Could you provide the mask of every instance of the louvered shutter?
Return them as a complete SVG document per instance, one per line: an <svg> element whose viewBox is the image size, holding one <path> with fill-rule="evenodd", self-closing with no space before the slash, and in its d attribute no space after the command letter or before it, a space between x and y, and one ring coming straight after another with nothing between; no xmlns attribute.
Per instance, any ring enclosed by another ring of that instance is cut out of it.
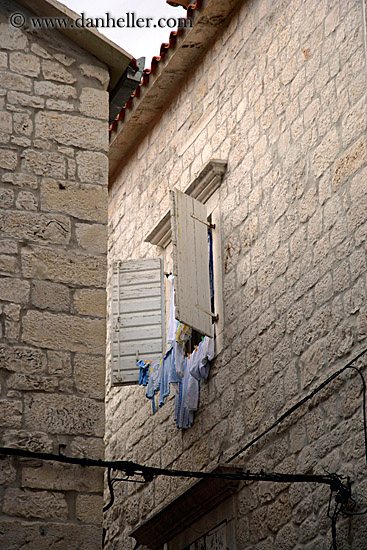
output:
<svg viewBox="0 0 367 550"><path fill-rule="evenodd" d="M207 210L205 205L178 190L170 191L171 203L171 220L173 255L173 270L175 277L175 295L176 317L179 321L188 325L204 335L212 336L212 322L209 277L209 263L207 225Z"/></svg>
<svg viewBox="0 0 367 550"><path fill-rule="evenodd" d="M160 357L163 353L164 341L163 267L161 258L155 259L145 259L115 264L113 271L112 296L111 358L112 368L112 381L114 385L136 384L139 380L139 369L136 365L137 359L150 361Z"/></svg>

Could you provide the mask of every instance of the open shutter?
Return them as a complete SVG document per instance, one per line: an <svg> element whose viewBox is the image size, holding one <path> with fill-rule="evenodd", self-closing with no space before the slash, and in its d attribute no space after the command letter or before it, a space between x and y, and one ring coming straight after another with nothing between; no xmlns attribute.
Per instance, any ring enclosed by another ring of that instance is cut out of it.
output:
<svg viewBox="0 0 367 550"><path fill-rule="evenodd" d="M206 206L195 199L177 190L170 191L171 201L171 219L173 254L173 272L175 276L175 296L176 318L204 335L212 336L212 322L209 277L209 263L207 225L207 213Z"/></svg>
<svg viewBox="0 0 367 550"><path fill-rule="evenodd" d="M139 369L136 365L137 359L149 361L159 358L163 354L164 342L163 267L161 258L155 259L144 259L122 263L118 262L114 265L112 291L112 308L111 347L112 381L113 385L137 384L139 380Z"/></svg>

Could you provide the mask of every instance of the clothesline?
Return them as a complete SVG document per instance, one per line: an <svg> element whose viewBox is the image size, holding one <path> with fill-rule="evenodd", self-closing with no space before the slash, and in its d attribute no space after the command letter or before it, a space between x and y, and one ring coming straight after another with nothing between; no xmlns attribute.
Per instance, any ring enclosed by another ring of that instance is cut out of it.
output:
<svg viewBox="0 0 367 550"><path fill-rule="evenodd" d="M139 385L147 386L146 397L152 401L153 414L157 412L156 397L159 393L158 406L163 407L166 398L170 393L171 385L175 395L175 419L177 427L188 429L194 422L194 412L198 409L199 391L199 381L209 377L210 362L214 356L214 325L212 338L205 336L194 349L190 354L186 354L186 344L192 336L192 329L175 319L174 294L174 278L172 274L167 277L171 283L171 297L167 341L170 346L164 355L153 361L138 361L136 365L140 368L139 377Z"/></svg>

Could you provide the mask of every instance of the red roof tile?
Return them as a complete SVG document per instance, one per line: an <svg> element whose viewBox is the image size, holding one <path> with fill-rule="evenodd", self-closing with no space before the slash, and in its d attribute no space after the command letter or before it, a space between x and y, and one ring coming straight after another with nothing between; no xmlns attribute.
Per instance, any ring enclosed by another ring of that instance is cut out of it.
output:
<svg viewBox="0 0 367 550"><path fill-rule="evenodd" d="M126 109L131 109L133 105L133 99L140 96L140 90L142 86L148 86L150 75L155 75L159 63L165 60L168 50L173 50L176 45L177 37L181 36L185 31L185 27L180 27L176 31L172 31L170 34L168 43L162 43L160 49L160 55L152 57L150 69L144 69L143 75L141 81L136 89L115 119L115 120L110 126L110 131L113 131L117 129L117 122L124 120ZM201 10L202 0L196 0L195 3L189 4L187 7L187 18L192 19L195 10ZM136 60L134 59L130 61L130 66L137 70Z"/></svg>

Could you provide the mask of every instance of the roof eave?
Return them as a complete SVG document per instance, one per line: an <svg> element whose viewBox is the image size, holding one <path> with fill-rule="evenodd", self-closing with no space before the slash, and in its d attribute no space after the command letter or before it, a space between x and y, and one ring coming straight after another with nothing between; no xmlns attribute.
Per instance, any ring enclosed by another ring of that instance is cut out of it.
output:
<svg viewBox="0 0 367 550"><path fill-rule="evenodd" d="M110 185L115 180L133 150L144 137L156 118L168 104L171 98L175 96L181 85L182 81L195 66L201 55L213 42L220 28L225 25L232 11L242 0L202 0L201 9L187 9L193 24L192 28L181 29L172 46L165 49L163 58L155 62L154 71L150 72L149 77L144 82L144 78L135 92L133 100L129 100L120 120L116 120L110 133L109 165Z"/></svg>

